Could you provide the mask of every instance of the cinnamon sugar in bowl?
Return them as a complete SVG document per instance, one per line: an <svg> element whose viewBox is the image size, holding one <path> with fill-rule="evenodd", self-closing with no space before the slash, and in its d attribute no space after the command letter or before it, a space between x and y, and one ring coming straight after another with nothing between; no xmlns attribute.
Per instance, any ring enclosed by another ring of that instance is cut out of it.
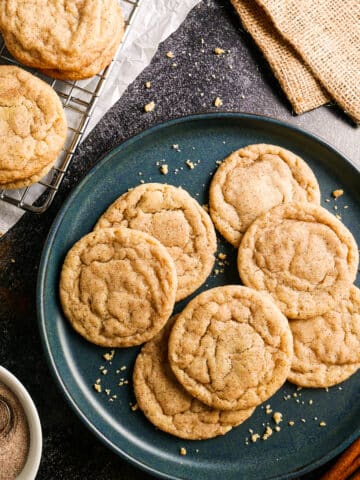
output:
<svg viewBox="0 0 360 480"><path fill-rule="evenodd" d="M42 436L40 422L36 408L30 396L22 384L9 371L0 366L0 480L35 480L40 461L42 448Z"/></svg>

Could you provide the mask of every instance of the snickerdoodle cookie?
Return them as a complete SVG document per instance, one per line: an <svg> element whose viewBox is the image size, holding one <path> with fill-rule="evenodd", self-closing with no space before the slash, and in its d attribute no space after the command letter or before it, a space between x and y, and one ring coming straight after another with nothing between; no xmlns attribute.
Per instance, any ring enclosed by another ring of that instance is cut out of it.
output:
<svg viewBox="0 0 360 480"><path fill-rule="evenodd" d="M5 0L0 5L0 26L7 48L13 56L26 65L37 68L62 71L60 72L80 72L96 62L101 58L117 36L119 31L123 33L124 23L121 10L116 0L103 0L99 1L91 0L73 0L65 2L49 2L45 0L35 0L28 2L17 0Z"/></svg>
<svg viewBox="0 0 360 480"><path fill-rule="evenodd" d="M76 331L93 343L109 347L122 347L138 345L152 338L164 325L170 316L174 305L177 285L176 271L174 263L165 247L157 240L146 233L122 227L99 230L86 235L71 248L67 255L62 269L60 283L60 297L64 313Z"/></svg>
<svg viewBox="0 0 360 480"><path fill-rule="evenodd" d="M216 234L210 218L201 206L184 190L171 185L155 183L147 183L134 188L117 199L100 218L94 229L122 226L143 231L148 233L156 238L167 248L175 263L178 277L178 290L176 296L177 301L186 297L196 290L206 279L210 273L215 259L214 254L216 250Z"/></svg>
<svg viewBox="0 0 360 480"><path fill-rule="evenodd" d="M263 214L254 221L245 234L240 245L238 255L238 267L241 278L244 284L262 292L269 292L283 313L291 319L304 319L320 315L332 309L346 296L356 276L359 256L357 244L348 229L334 216L322 207L308 203L290 203L280 205Z"/></svg>
<svg viewBox="0 0 360 480"><path fill-rule="evenodd" d="M218 231L234 246L238 247L243 235L251 223L260 215L278 204L297 201L304 202L320 203L320 192L318 183L311 169L302 159L290 151L278 146L265 144L257 144L244 147L234 152L222 162L211 181L209 203L211 217Z"/></svg>
<svg viewBox="0 0 360 480"><path fill-rule="evenodd" d="M169 359L170 365L178 380L190 394L212 407L223 410L233 410L246 409L256 406L274 394L284 383L290 371L293 352L292 336L288 322L269 296L242 286L229 285L205 291L189 302L175 323L169 338Z"/></svg>
<svg viewBox="0 0 360 480"><path fill-rule="evenodd" d="M168 340L175 317L173 317L159 334L145 345L137 357L134 369L133 378L134 390L138 405L148 419L156 426L164 431L181 438L196 440L210 438L224 434L250 417L255 408L235 411L224 411L212 409L191 396L187 392L179 383L171 370L168 360Z"/></svg>
<svg viewBox="0 0 360 480"><path fill-rule="evenodd" d="M1 65L0 70L0 134L2 138L0 146L0 188L18 188L37 181L49 171L63 147L67 131L67 123L62 105L55 91L43 81L22 69L14 66Z"/></svg>
<svg viewBox="0 0 360 480"><path fill-rule="evenodd" d="M353 285L350 289L349 297L343 300L332 310L320 316L305 320L295 320L290 322L290 327L293 335L294 345L294 355L291 369L288 379L299 386L310 387L329 387L337 384L345 380L360 368L360 290Z"/></svg>

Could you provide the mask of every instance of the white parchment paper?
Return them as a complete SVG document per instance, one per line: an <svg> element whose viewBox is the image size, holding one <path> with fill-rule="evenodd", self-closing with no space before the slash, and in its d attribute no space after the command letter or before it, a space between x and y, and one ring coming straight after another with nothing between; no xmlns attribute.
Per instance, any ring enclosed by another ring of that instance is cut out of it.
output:
<svg viewBox="0 0 360 480"><path fill-rule="evenodd" d="M119 99L129 84L133 82L140 73L150 62L157 50L159 44L179 27L191 9L197 4L200 0L141 0L123 44L115 60L109 77L98 101L92 117L87 127L83 140L99 121L102 117ZM0 200L0 231L3 235L20 219L24 212L16 207ZM31 197L27 195L27 201L36 199L44 190L39 186L33 186L31 190ZM126 19L133 7L128 2L120 0Z"/></svg>

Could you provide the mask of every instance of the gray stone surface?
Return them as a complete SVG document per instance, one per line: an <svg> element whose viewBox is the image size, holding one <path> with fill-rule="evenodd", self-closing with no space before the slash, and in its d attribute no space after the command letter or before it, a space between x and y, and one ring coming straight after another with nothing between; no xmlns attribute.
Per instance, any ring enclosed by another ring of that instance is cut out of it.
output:
<svg viewBox="0 0 360 480"><path fill-rule="evenodd" d="M127 90L121 99L107 114L79 149L64 183L51 208L41 216L27 214L0 242L0 364L8 368L23 381L37 404L42 421L44 437L44 450L38 480L146 479L151 478L123 461L101 444L82 424L69 408L55 385L45 361L38 332L35 302L36 275L43 244L53 219L68 193L105 152L120 142L149 126L180 115L217 110L253 112L272 116L300 126L325 138L347 155L354 162L359 162L358 144L360 139L359 131L335 106L327 106L299 117L292 116L291 108L266 63L248 35L242 29L240 23L227 0L202 1L190 14L180 29L162 44L151 64ZM152 100L156 102L156 109L151 113L145 114L142 106ZM226 55L216 56L212 51L216 46L230 51ZM223 107L216 109L212 104L217 95L223 100ZM164 53L170 50L174 52L175 59L168 59ZM319 471L305 477L309 479L319 478ZM151 81L153 86L148 91L144 86L145 81Z"/></svg>

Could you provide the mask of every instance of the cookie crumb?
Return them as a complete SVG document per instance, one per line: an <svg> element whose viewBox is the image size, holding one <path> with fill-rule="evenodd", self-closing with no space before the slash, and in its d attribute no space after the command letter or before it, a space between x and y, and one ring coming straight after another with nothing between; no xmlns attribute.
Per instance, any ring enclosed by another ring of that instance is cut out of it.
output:
<svg viewBox="0 0 360 480"><path fill-rule="evenodd" d="M115 354L115 350L110 350L112 351L104 354L103 353L103 358L107 361L111 361L114 357Z"/></svg>
<svg viewBox="0 0 360 480"><path fill-rule="evenodd" d="M218 254L218 258L221 260L225 260L227 258L227 254L221 252Z"/></svg>
<svg viewBox="0 0 360 480"><path fill-rule="evenodd" d="M319 423L320 428L321 427L325 427L327 425L326 422L322 421Z"/></svg>
<svg viewBox="0 0 360 480"><path fill-rule="evenodd" d="M341 189L336 189L338 190L334 190L332 193L332 196L336 199L344 194L344 191Z"/></svg>
<svg viewBox="0 0 360 480"><path fill-rule="evenodd" d="M313 400L311 398L308 402L309 405L312 405L313 404Z"/></svg>
<svg viewBox="0 0 360 480"><path fill-rule="evenodd" d="M180 152L181 151L178 144L173 144L172 147L172 149L177 150L175 151Z"/></svg>
<svg viewBox="0 0 360 480"><path fill-rule="evenodd" d="M216 97L214 101L214 105L215 107L219 107L223 105L223 101L219 98L221 97Z"/></svg>
<svg viewBox="0 0 360 480"><path fill-rule="evenodd" d="M101 370L101 372L104 376L105 375L108 373L108 370L104 368Z"/></svg>
<svg viewBox="0 0 360 480"><path fill-rule="evenodd" d="M151 87L151 83L152 82L149 81L145 82L145 87L148 89L152 88Z"/></svg>
<svg viewBox="0 0 360 480"><path fill-rule="evenodd" d="M169 51L165 53L166 57L170 58L174 58L175 55L174 54L172 51Z"/></svg>
<svg viewBox="0 0 360 480"><path fill-rule="evenodd" d="M276 432L280 432L281 428L280 426L276 425L274 428L274 429Z"/></svg>
<svg viewBox="0 0 360 480"><path fill-rule="evenodd" d="M127 367L124 365L122 367L121 365L120 371L122 371L126 370Z"/></svg>
<svg viewBox="0 0 360 480"><path fill-rule="evenodd" d="M256 433L254 434L252 434L251 437L251 441L254 443L256 443L257 440L260 439L260 435Z"/></svg>
<svg viewBox="0 0 360 480"><path fill-rule="evenodd" d="M160 170L161 174L165 175L168 174L168 165L166 164L164 164L160 166Z"/></svg>
<svg viewBox="0 0 360 480"><path fill-rule="evenodd" d="M225 53L225 50L221 48L217 47L214 49L214 53L217 55L221 55Z"/></svg>
<svg viewBox="0 0 360 480"><path fill-rule="evenodd" d="M273 419L276 424L278 424L283 421L283 416L281 412L275 412L273 415Z"/></svg>
<svg viewBox="0 0 360 480"><path fill-rule="evenodd" d="M136 403L130 407L132 411L137 411L139 408L137 403Z"/></svg>
<svg viewBox="0 0 360 480"><path fill-rule="evenodd" d="M185 162L189 169L193 169L195 168L195 164L190 160L188 160L190 159L186 160L186 162Z"/></svg>
<svg viewBox="0 0 360 480"><path fill-rule="evenodd" d="M95 383L93 386L94 390L99 393L101 393L102 389L100 384L99 383Z"/></svg>
<svg viewBox="0 0 360 480"><path fill-rule="evenodd" d="M181 447L179 451L180 455L184 456L187 455L187 451L186 448L182 447Z"/></svg>
<svg viewBox="0 0 360 480"><path fill-rule="evenodd" d="M262 437L262 440L267 440L273 433L273 431L271 427L269 426L267 426L265 432Z"/></svg>
<svg viewBox="0 0 360 480"><path fill-rule="evenodd" d="M288 424L290 426L294 426L295 422L293 421L289 421Z"/></svg>
<svg viewBox="0 0 360 480"><path fill-rule="evenodd" d="M148 112L152 112L154 110L155 106L155 102L153 101L150 102L144 106L144 111L148 113Z"/></svg>

